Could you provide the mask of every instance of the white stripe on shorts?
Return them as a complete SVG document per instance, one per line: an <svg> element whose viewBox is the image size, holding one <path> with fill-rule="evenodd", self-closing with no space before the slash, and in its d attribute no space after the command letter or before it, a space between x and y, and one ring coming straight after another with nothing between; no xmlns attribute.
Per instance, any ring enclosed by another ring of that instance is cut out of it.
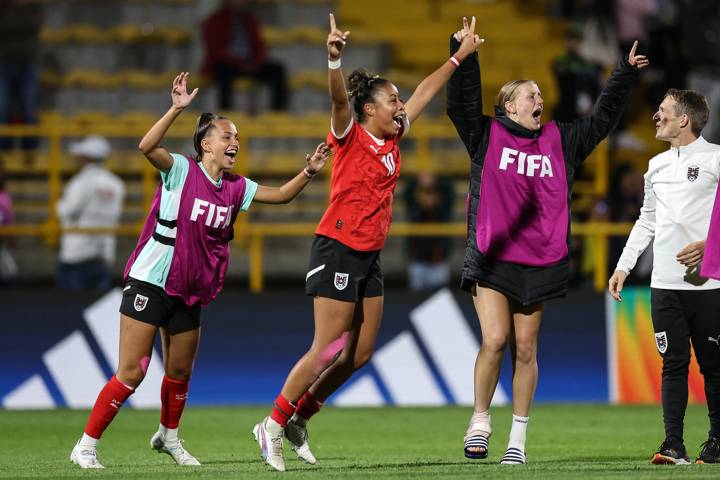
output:
<svg viewBox="0 0 720 480"><path fill-rule="evenodd" d="M325 268L325 264L321 265L308 272L306 276L306 281L313 275L319 271L323 270Z"/></svg>

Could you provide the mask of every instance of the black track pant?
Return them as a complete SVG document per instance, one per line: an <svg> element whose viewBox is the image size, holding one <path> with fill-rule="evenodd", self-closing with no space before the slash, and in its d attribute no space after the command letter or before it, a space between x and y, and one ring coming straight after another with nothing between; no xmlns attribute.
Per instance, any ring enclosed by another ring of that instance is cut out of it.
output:
<svg viewBox="0 0 720 480"><path fill-rule="evenodd" d="M667 438L683 441L683 422L688 400L688 370L691 353L690 344L691 340L704 379L710 423L710 435L720 438L720 289L698 291L653 289L651 291L651 305L656 345L663 359L662 380L662 398L665 433Z"/></svg>

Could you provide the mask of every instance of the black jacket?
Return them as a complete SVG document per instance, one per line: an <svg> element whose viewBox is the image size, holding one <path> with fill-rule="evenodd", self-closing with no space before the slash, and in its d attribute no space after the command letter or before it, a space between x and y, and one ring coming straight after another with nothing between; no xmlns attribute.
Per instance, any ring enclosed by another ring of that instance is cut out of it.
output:
<svg viewBox="0 0 720 480"><path fill-rule="evenodd" d="M476 216L479 198L481 174L489 140L491 117L483 115L480 70L477 52L466 58L452 75L447 85L447 112L467 150L471 159L468 219L468 246L475 246ZM569 123L558 123L561 137L568 185L568 204L570 200L575 173L592 151L616 126L622 115L633 81L637 75L637 70L624 57L617 65L603 90L595 103L591 114ZM526 129L508 118L500 112L496 111L496 119L515 136L531 138L540 136L541 130L533 131ZM451 36L450 54L455 53L459 47L459 43Z"/></svg>

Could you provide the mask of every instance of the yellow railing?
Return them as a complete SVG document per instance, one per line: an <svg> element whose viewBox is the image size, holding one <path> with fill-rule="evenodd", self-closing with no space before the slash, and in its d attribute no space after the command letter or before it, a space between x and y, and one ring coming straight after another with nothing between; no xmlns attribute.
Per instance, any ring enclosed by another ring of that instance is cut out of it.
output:
<svg viewBox="0 0 720 480"><path fill-rule="evenodd" d="M250 290L255 293L260 292L264 289L264 270L263 266L264 250L264 238L269 237L311 237L316 227L315 223L257 223L240 226L236 224L235 229L236 239L247 239L249 262L249 282ZM593 274L593 284L596 291L602 291L606 286L609 272L607 268L608 254L608 237L615 235L628 235L632 227L631 223L573 223L572 233L579 236L596 238L596 250L593 254L594 263ZM136 224L121 225L116 228L59 228L56 222L51 224L0 226L0 236L56 236L63 232L90 233L109 233L128 236L137 236L142 227ZM466 226L462 223L398 223L392 225L390 236L440 236L457 237L466 235Z"/></svg>
<svg viewBox="0 0 720 480"><path fill-rule="evenodd" d="M104 123L69 121L57 121L34 126L0 126L0 136L34 136L48 138L48 158L46 171L48 176L48 220L40 224L25 224L0 227L0 236L39 236L45 238L48 244L56 245L61 233L66 230L61 228L55 214L55 206L60 196L62 165L62 139L93 134L119 138L140 138L150 125L130 122ZM327 118L316 117L288 122L278 122L269 117L261 120L237 122L240 146L237 158L236 173L247 175L249 170L262 175L262 166L249 168L250 152L249 143L251 138L324 138L328 128ZM314 232L315 224L247 223L247 215L239 216L235 226L236 239L248 242L250 261L250 288L254 293L263 290L263 246L265 237L278 236L309 236ZM405 164L403 172L431 171L448 173L447 166L440 165L434 160L443 156L443 152L433 152L431 146L432 139L457 139L456 132L449 122L421 122L414 125L409 137L416 142L413 161ZM573 235L596 236L598 249L595 253L594 286L600 290L604 288L607 277L607 236L612 235L627 235L632 227L628 224L586 223L573 225ZM397 223L392 226L391 235L405 236L418 235L465 236L465 225L461 223L445 224L425 224ZM607 151L603 142L589 160L594 171L594 180L588 183L576 182L575 189L583 188L586 193L602 197L606 191L608 166ZM144 209L149 210L157 183L157 171L147 162L142 162L140 167ZM195 115L189 112L167 133L166 138L192 138ZM114 229L101 229L81 230L101 233L110 231L119 235L137 236L144 220L134 224L123 224ZM460 170L456 172L451 169L450 173L465 173ZM466 164L459 167L467 172Z"/></svg>

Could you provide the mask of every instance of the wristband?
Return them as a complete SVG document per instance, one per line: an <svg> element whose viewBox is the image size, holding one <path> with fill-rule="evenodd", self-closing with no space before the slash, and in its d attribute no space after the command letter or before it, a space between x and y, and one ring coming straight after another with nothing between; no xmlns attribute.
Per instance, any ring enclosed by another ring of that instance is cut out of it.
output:
<svg viewBox="0 0 720 480"><path fill-rule="evenodd" d="M459 67L460 65L460 60L455 56L457 55L452 55L449 59L449 61L455 65L455 67Z"/></svg>
<svg viewBox="0 0 720 480"><path fill-rule="evenodd" d="M341 67L341 58L339 58L336 60L332 60L328 58L328 68L333 70L338 69Z"/></svg>
<svg viewBox="0 0 720 480"><path fill-rule="evenodd" d="M307 178L311 179L315 176L317 172L313 173L310 172L306 166L303 171L303 172Z"/></svg>

